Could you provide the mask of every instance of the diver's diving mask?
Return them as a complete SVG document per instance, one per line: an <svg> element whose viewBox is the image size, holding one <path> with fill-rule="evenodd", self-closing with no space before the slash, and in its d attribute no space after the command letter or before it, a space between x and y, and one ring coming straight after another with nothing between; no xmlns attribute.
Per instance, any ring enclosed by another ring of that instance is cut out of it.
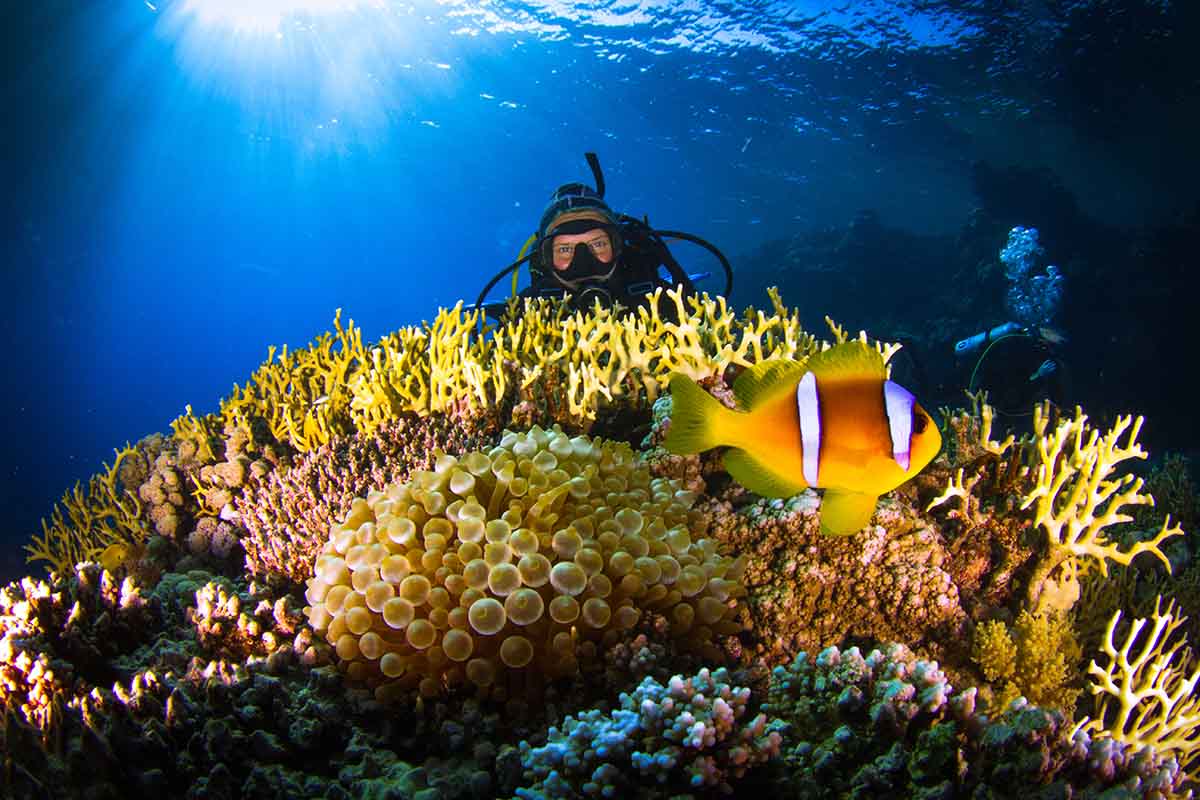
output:
<svg viewBox="0 0 1200 800"><path fill-rule="evenodd" d="M552 274L559 283L573 291L579 290L583 285L607 282L613 274L619 259L621 239L616 226L597 222L593 219L577 219L556 227L544 238L540 245L541 262L547 274ZM555 245L555 237L573 234L591 234L583 241ZM558 267L569 258L565 268Z"/></svg>

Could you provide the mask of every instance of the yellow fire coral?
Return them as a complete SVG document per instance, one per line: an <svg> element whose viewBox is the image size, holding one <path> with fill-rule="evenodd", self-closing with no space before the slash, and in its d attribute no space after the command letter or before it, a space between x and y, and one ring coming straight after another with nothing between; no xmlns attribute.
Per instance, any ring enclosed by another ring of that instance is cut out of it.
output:
<svg viewBox="0 0 1200 800"><path fill-rule="evenodd" d="M1052 425L1049 403L1034 406L1032 435L1017 439L1010 435L1001 443L991 440L993 409L974 395L975 412L965 419L957 418L958 430L974 432L976 438L955 449L968 451L960 459L969 462L952 476L943 492L926 506L928 511L956 497L962 502L959 510L950 512L971 527L986 523L983 500L990 491L997 499L1018 494L1021 510L1033 510L1032 524L1045 533L1044 544L1033 565L1025 586L1024 606L1032 611L1066 611L1078 600L1078 577L1091 568L1107 578L1109 561L1128 566L1140 553L1152 553L1170 569L1170 564L1159 545L1183 531L1168 518L1154 537L1126 545L1110 538L1110 526L1133 520L1124 510L1127 506L1154 505L1154 498L1142 492L1143 480L1130 474L1117 474L1124 461L1147 456L1137 441L1143 418L1121 417L1103 435L1086 423L1088 418L1078 407L1073 418L1063 418Z"/></svg>
<svg viewBox="0 0 1200 800"><path fill-rule="evenodd" d="M602 404L630 394L653 402L673 371L700 379L720 372L733 363L746 366L769 357L799 358L818 347L815 339L801 330L798 314L787 311L773 290L770 295L776 313L768 315L752 309L739 318L722 297L684 296L679 290L655 291L655 302L624 316L599 305L586 311L570 312L564 304L545 299L529 300L485 336L471 335L480 322L479 312L464 313L460 305L441 312L426 334L410 327L384 338L372 352L369 367L353 380L354 410L366 416L356 423L360 429L373 423L389 405L393 414L406 409L420 414L451 409L461 403L476 408L496 405L510 386L527 388L537 380L549 381L564 391L567 415L580 421L594 419ZM658 306L670 304L674 320L662 317Z"/></svg>
<svg viewBox="0 0 1200 800"><path fill-rule="evenodd" d="M190 411L173 422L176 435L197 441L201 454L214 459L207 439L214 430L241 430L253 441L256 420L262 420L275 438L304 453L328 442L332 435L353 430L369 433L400 414L495 408L512 388L528 392L535 383L546 383L556 396L545 400L561 405L562 416L582 423L594 419L601 406L625 395L653 401L673 371L699 379L720 372L733 363L744 367L768 357L800 358L818 347L815 339L802 331L797 312L786 310L774 289L769 292L774 314L751 310L738 317L721 297L685 296L678 290L659 291L649 308L640 308L637 315L620 315L605 307L573 312L562 302L547 299L527 300L504 321L481 335L482 311L464 311L461 303L440 311L433 322L399 329L368 348L353 320L343 328L339 308L334 321L335 332L325 332L305 349L269 348L267 359L244 386L236 386L217 414L198 419ZM672 308L672 320L659 314L659 302Z"/></svg>
<svg viewBox="0 0 1200 800"><path fill-rule="evenodd" d="M439 457L435 469L355 500L345 522L335 526L307 584L307 614L314 629L332 645L349 676L387 688L416 688L429 697L448 687L468 683L485 690L505 683L506 675L568 675L651 609L666 616L680 642L714 657L713 637L740 630L732 618L737 598L745 592L740 578L745 564L719 555L712 539L691 540L687 515L694 496L673 481L654 479L626 444L566 435L557 427L506 434L492 451Z"/></svg>
<svg viewBox="0 0 1200 800"><path fill-rule="evenodd" d="M1087 416L1078 408L1074 418L1060 421L1052 433L1045 433L1049 418L1041 405L1035 409L1034 428L1038 438L1036 444L1035 485L1022 502L1021 509L1034 508L1034 523L1046 532L1048 551L1036 564L1027 587L1027 607L1036 609L1043 586L1055 570L1071 559L1095 565L1106 576L1108 560L1127 566L1139 553L1153 553L1171 570L1170 563L1159 546L1167 539L1183 532L1167 518L1154 538L1124 547L1108 538L1106 527L1133 519L1121 510L1128 505L1153 504L1153 498L1140 492L1144 479L1128 474L1114 477L1120 463L1132 458L1146 458L1146 454L1136 440L1144 419L1121 416L1103 436L1087 424Z"/></svg>
<svg viewBox="0 0 1200 800"><path fill-rule="evenodd" d="M90 479L86 491L78 481L73 489L67 492L53 510L49 522L42 520L43 533L40 537L35 535L30 544L25 546L29 561L40 560L47 562L52 571L62 572L83 561L96 560L107 548L126 545L138 546L147 538L147 527L140 518L141 506L135 494L117 487L121 461L134 450L128 443L124 449L117 451L113 465Z"/></svg>
<svg viewBox="0 0 1200 800"><path fill-rule="evenodd" d="M1162 754L1175 756L1194 781L1198 779L1197 768L1200 764L1200 698L1194 693L1200 678L1200 666L1195 666L1194 656L1186 648L1186 640L1173 634L1185 621L1170 600L1163 609L1159 595L1151 619L1134 619L1119 647L1114 639L1122 612L1115 612L1109 622L1102 647L1108 662L1103 668L1093 660L1088 667L1089 674L1095 678L1090 691L1097 697L1095 717L1084 717L1077 727L1095 736L1109 736L1121 742L1138 746L1149 745Z"/></svg>

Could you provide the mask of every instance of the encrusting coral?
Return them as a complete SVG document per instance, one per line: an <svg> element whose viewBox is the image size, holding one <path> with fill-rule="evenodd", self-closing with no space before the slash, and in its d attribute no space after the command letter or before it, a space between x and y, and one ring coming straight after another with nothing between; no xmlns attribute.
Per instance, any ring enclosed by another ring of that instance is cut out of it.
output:
<svg viewBox="0 0 1200 800"><path fill-rule="evenodd" d="M350 677L396 688L416 688L429 697L466 682L482 689L509 684L509 672L524 686L531 675L551 677L574 674L581 661L594 661L612 633L634 627L644 612L657 611L670 619L672 634L710 658L721 654L712 641L740 630L733 618L745 563L719 555L713 539L693 539L688 523L694 496L667 480L653 479L628 445L535 428L527 433L506 432L495 449L439 458L432 471L417 471L409 482L390 485L353 501L348 517L333 529L307 583L309 622L333 647Z"/></svg>
<svg viewBox="0 0 1200 800"><path fill-rule="evenodd" d="M953 574L948 570L950 558L937 529L913 519L909 502L896 496L882 503L874 525L858 536L839 539L821 534L817 493L808 491L788 500L755 499L735 509L731 502L704 497L699 504L705 532L730 552L746 556L746 623L753 636L753 652L773 664L786 661L794 652L849 638L900 639L943 656L945 647L956 648L965 634L967 618Z"/></svg>

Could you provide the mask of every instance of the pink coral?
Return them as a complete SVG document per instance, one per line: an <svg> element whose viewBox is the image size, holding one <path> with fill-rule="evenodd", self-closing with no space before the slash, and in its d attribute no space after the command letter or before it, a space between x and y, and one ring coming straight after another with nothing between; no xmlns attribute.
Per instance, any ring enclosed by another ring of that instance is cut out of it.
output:
<svg viewBox="0 0 1200 800"><path fill-rule="evenodd" d="M249 533L245 540L247 570L254 575L282 575L300 583L311 577L312 564L328 537L331 527L346 517L353 498L366 495L368 490L404 479L415 470L432 468L436 451L463 452L483 446L495 432L482 420L476 427L443 415L420 418L410 415L380 426L374 434L336 437L325 445L296 459L292 469L248 477L245 492L234 500L239 516Z"/></svg>

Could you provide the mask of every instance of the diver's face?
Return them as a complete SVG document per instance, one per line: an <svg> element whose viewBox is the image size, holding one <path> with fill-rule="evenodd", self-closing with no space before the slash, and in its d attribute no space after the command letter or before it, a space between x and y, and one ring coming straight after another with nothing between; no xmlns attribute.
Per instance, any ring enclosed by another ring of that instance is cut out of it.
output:
<svg viewBox="0 0 1200 800"><path fill-rule="evenodd" d="M561 271L568 268L573 258L576 246L581 243L586 244L591 250L597 261L606 264L611 263L613 256L612 243L607 232L599 228L577 234L566 234L555 236L552 243L553 259L553 265L555 269Z"/></svg>

